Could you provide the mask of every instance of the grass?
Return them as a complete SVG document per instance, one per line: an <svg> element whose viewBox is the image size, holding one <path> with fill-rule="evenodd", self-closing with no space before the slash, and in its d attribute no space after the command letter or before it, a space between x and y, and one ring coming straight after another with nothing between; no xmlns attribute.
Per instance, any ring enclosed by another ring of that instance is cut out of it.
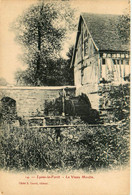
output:
<svg viewBox="0 0 132 195"><path fill-rule="evenodd" d="M125 121L125 123L120 123L116 126L100 127L89 127L84 123L84 127L80 127L74 128L75 127L70 127L66 129L61 129L60 137L57 138L55 129L29 128L29 129L22 127L11 127L7 126L1 127L1 133L0 140L1 138L0 151L1 155L0 159L0 163L1 169L16 170L22 171L29 170L67 170L80 169L95 170L101 168L110 168L115 166L126 165L129 161L129 123Z"/></svg>

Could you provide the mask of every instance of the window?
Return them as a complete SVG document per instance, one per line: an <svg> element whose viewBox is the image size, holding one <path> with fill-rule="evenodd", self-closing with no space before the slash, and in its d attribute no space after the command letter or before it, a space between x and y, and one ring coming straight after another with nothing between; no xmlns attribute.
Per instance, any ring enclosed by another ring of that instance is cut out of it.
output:
<svg viewBox="0 0 132 195"><path fill-rule="evenodd" d="M102 65L105 65L106 63L106 59L103 58L102 61Z"/></svg>
<svg viewBox="0 0 132 195"><path fill-rule="evenodd" d="M81 33L81 44L83 44L83 33Z"/></svg>
<svg viewBox="0 0 132 195"><path fill-rule="evenodd" d="M127 65L129 65L129 60L127 58L125 61L126 66Z"/></svg>
<svg viewBox="0 0 132 195"><path fill-rule="evenodd" d="M122 60L124 59L112 59L114 65L120 65L118 64L124 65L124 64L128 65L129 64L129 60L128 59Z"/></svg>
<svg viewBox="0 0 132 195"><path fill-rule="evenodd" d="M88 40L87 38L84 42L84 56L88 55Z"/></svg>
<svg viewBox="0 0 132 195"><path fill-rule="evenodd" d="M85 30L84 35L84 40L87 36L87 30Z"/></svg>
<svg viewBox="0 0 132 195"><path fill-rule="evenodd" d="M117 60L117 64L119 64L119 60Z"/></svg>
<svg viewBox="0 0 132 195"><path fill-rule="evenodd" d="M111 59L113 60L113 64L116 65L116 60L115 59Z"/></svg>

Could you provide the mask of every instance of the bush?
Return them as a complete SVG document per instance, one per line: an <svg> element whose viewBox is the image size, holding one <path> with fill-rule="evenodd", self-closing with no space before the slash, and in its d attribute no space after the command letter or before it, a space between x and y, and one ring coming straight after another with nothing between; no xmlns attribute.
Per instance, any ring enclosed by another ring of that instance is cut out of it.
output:
<svg viewBox="0 0 132 195"><path fill-rule="evenodd" d="M100 86L99 95L101 96L100 101L100 109L104 110L102 111L105 116L106 113L106 116L104 120L104 122L117 122L123 120L128 120L128 119L130 116L130 83L125 83L127 84L121 84L117 86L111 84L105 85Z"/></svg>
<svg viewBox="0 0 132 195"><path fill-rule="evenodd" d="M25 170L40 170L44 169L47 170L51 169L55 170L62 170L79 169L81 168L89 170L94 169L105 167L112 167L120 165L125 165L129 160L129 125L125 123L117 126L109 126L105 127L101 126L95 127L88 127L85 123L83 127L76 127L78 128L71 127L60 130L62 130L59 138L56 137L56 129L30 128L29 129L22 127L9 127L4 126L1 130L1 143L0 147L1 152L0 165L2 169Z"/></svg>

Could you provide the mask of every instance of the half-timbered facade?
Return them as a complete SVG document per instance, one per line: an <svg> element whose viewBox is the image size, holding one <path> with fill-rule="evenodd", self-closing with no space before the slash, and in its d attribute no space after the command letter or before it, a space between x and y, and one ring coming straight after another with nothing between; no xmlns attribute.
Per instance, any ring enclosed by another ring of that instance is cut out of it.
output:
<svg viewBox="0 0 132 195"><path fill-rule="evenodd" d="M130 72L129 69L129 44L125 42L125 43L120 39L119 34L117 27L119 20L119 16L111 15L107 15L91 14L83 13L80 17L78 28L77 36L75 46L72 62L72 66L74 66L74 80L77 87L95 83L95 84L103 82L120 82L124 81L128 77Z"/></svg>
<svg viewBox="0 0 132 195"><path fill-rule="evenodd" d="M90 100L93 107L97 109L100 107L101 98L99 95L99 90L102 85L106 84L110 85L123 83L130 79L130 73L129 50L129 43L120 38L119 30L118 28L119 20L120 16L116 15L109 15L93 14L83 13L80 17L78 26L78 30L76 38L75 46L71 66L74 66L74 83L76 87L76 95L83 93L87 94Z"/></svg>

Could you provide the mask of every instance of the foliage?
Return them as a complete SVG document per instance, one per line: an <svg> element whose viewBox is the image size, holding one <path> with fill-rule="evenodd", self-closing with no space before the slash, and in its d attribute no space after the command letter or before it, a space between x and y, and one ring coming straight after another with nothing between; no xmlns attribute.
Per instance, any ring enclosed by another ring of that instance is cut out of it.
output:
<svg viewBox="0 0 132 195"><path fill-rule="evenodd" d="M68 85L72 85L74 84L73 69L74 68L70 69L70 59L66 59L68 60L61 58L58 59L53 61L54 60L48 60L47 63L47 67L49 68L43 69L43 67L41 67L41 74L39 75L39 79L42 81L36 84L35 79L36 81L34 69L31 69L29 68L24 71L17 71L15 76L17 83L17 85L27 85L32 86L36 85L49 86L59 86Z"/></svg>
<svg viewBox="0 0 132 195"><path fill-rule="evenodd" d="M119 19L119 21L117 27L120 38L121 39L125 42L123 43L127 43L127 45L130 41L130 13L126 13L122 15L121 15Z"/></svg>
<svg viewBox="0 0 132 195"><path fill-rule="evenodd" d="M68 31L72 32L75 27L75 23L73 19L74 14L74 10L70 8L69 4L64 2L54 3L46 3L42 2L32 5L29 9L25 11L23 15L21 16L13 23L12 28L16 34L16 40L23 48L24 54L19 58L29 67L24 71L20 71L16 73L16 78L19 83L23 83L31 85L55 85L58 80L58 85L60 85L58 78L62 80L62 75L66 77L65 73L68 66L69 70L70 64L67 65L67 61L66 61L60 57L60 51L62 50L63 44L67 34L67 30ZM61 72L63 68L65 72L62 74ZM63 66L66 66L64 69Z"/></svg>
<svg viewBox="0 0 132 195"><path fill-rule="evenodd" d="M111 98L111 103L113 108L113 112L115 121L125 120L125 121L129 119L130 115L130 84L125 84L127 85L120 85L117 87L112 87L114 88L110 91L109 96L110 100Z"/></svg>
<svg viewBox="0 0 132 195"><path fill-rule="evenodd" d="M116 86L112 85L103 85L100 89L100 94L103 98L105 102L103 106L102 106L102 102L100 102L100 106L103 107L107 110L107 120L109 117L113 120L111 122L125 121L129 120L130 114L130 83L126 83L128 84L121 84ZM112 113L112 117L111 115Z"/></svg>
<svg viewBox="0 0 132 195"><path fill-rule="evenodd" d="M1 157L0 166L4 169L24 171L25 170L64 170L83 169L90 170L94 170L100 168L110 168L115 166L124 165L129 162L129 127L127 124L123 125L122 124L115 126L108 126L88 127L85 123L83 127L78 127L76 128L72 127L61 129L60 137L56 138L56 129L30 128L18 127L5 127L1 128L1 144L0 148L1 152Z"/></svg>

